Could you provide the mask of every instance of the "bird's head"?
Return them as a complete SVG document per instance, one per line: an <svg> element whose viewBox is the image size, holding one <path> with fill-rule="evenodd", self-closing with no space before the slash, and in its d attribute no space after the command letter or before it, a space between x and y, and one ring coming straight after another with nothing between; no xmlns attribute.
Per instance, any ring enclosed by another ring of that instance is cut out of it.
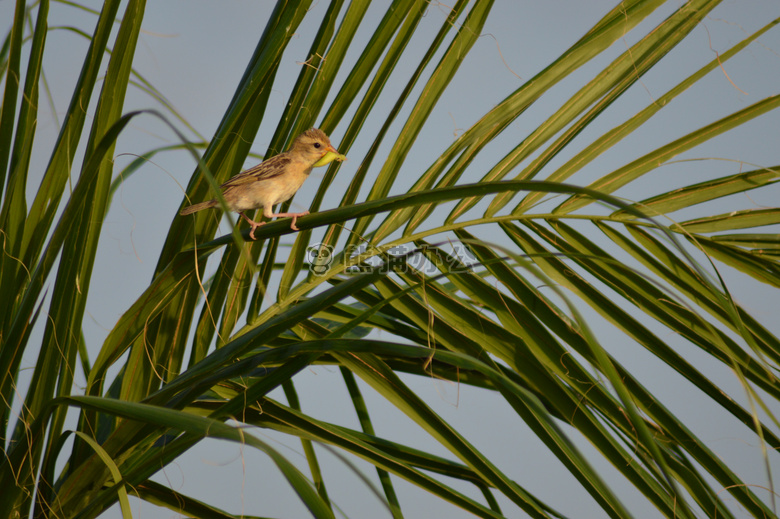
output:
<svg viewBox="0 0 780 519"><path fill-rule="evenodd" d="M304 157L307 162L315 163L319 161L328 153L333 153L338 155L338 151L333 147L328 136L320 129L312 128L299 135L294 141L290 149L290 153Z"/></svg>

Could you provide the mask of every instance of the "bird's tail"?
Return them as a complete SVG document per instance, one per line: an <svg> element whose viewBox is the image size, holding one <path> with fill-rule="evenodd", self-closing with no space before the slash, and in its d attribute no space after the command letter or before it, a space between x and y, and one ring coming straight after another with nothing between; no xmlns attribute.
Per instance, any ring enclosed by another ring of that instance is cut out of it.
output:
<svg viewBox="0 0 780 519"><path fill-rule="evenodd" d="M205 209L213 207L217 204L216 200L211 200L209 201L192 205L184 208L180 211L179 215L185 215L189 214Z"/></svg>

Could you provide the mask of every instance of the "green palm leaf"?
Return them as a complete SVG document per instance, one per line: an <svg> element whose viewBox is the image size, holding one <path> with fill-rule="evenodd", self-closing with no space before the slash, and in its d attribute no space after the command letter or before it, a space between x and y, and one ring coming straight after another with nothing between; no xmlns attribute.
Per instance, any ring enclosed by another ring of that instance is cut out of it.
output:
<svg viewBox="0 0 780 519"><path fill-rule="evenodd" d="M125 517L132 515L131 497L192 517L267 517L267 510L233 512L154 479L161 469L182 460L207 437L248 445L266 456L313 517L335 517L344 503L368 494L392 517L421 515L405 495L406 484L476 517L564 517L572 513L538 492L533 476L546 467L513 467L415 388L416 381L439 380L502 411L494 418L520 425L603 515L616 518L639 516L648 504L663 517L774 517L776 504L716 450L693 418L656 390L656 376L681 381L725 421L737 425L761 455L771 496L779 446L780 342L775 330L736 295L735 284L749 281L774 295L780 285L778 207L744 202L749 198L776 200L778 166L728 159L714 162L683 155L717 138L727 138L780 106L776 89L656 144L593 174L595 160L625 145L676 100L772 31L779 18L748 34L618 123L608 121L615 107L658 70L719 12L719 0L631 0L618 3L557 58L485 109L453 142L418 155L444 99L467 79L471 57L500 2L458 0L434 23L427 0L380 2L277 2L211 139L204 139L150 74L134 69L146 3L106 1L100 13L75 8L96 21L92 32L73 26L67 31L90 39L60 132L48 150L39 145L39 89L46 88L47 36L57 19L47 0L31 6L17 1L0 54L4 80L0 118L0 240L0 390L3 396L0 516L97 517L116 505ZM242 227L216 237L221 208L182 217L174 212L152 274L99 340L88 330L89 302L113 299L95 280L111 204L156 159L183 151L197 163L180 204L213 198L219 184L242 169L260 128L270 128L269 154L285 149L299 132L315 125L338 137L337 148L350 159L328 167L296 234L285 220L260 226L253 242ZM114 163L131 127L161 120L176 140L142 151L125 169ZM344 381L346 396L329 395L334 409L310 409L306 373ZM355 473L362 490L343 496L326 451ZM684 165L704 169L696 179L649 183L665 167ZM385 424L382 408L407 419L420 443ZM131 86L162 110L128 110ZM519 138L513 122L537 111L545 114ZM265 437L300 443L298 460ZM509 431L500 447L509 453L522 441ZM299 31L313 33L308 51L298 51ZM284 76L290 60L301 64L296 81ZM731 374L743 392L731 390L717 372ZM573 93L556 105L553 94L564 85ZM47 157L46 166L36 180L36 153ZM635 356L655 365L637 367Z"/></svg>

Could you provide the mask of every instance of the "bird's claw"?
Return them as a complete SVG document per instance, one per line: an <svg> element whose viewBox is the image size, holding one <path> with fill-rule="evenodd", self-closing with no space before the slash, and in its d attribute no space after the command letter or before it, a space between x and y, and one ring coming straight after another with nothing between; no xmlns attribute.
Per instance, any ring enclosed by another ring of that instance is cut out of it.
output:
<svg viewBox="0 0 780 519"><path fill-rule="evenodd" d="M300 216L304 216L309 214L309 211L304 211L304 212L292 214L291 229L295 231L299 231L299 229L296 224L297 218Z"/></svg>

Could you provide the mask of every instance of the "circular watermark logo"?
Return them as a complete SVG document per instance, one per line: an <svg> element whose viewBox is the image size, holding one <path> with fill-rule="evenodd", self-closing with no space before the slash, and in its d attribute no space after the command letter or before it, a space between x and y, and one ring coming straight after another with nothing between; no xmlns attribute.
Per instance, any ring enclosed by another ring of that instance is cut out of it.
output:
<svg viewBox="0 0 780 519"><path fill-rule="evenodd" d="M306 259L309 265L309 269L312 274L319 276L324 275L330 267L332 261L334 248L330 245L318 243L307 248L307 252Z"/></svg>

